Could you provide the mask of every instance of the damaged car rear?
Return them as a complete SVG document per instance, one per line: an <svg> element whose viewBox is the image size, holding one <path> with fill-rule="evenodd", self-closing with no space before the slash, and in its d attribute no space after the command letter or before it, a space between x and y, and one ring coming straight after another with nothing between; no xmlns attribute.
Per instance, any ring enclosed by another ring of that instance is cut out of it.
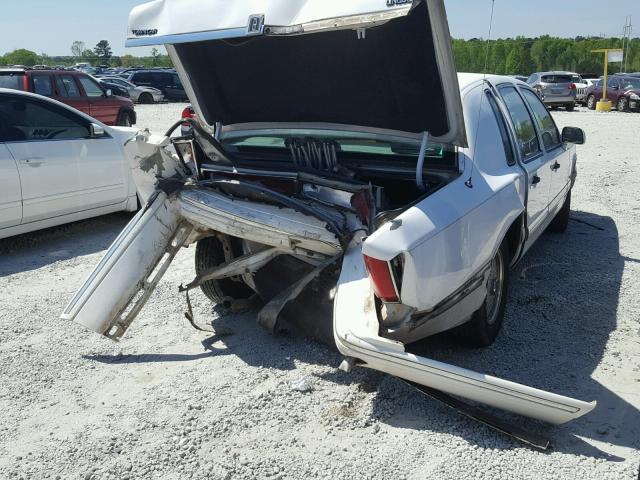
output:
<svg viewBox="0 0 640 480"><path fill-rule="evenodd" d="M165 45L178 71L199 120L180 120L163 138L140 131L127 145L137 187L147 204L118 237L62 315L114 340L122 337L181 247L196 244L195 275L180 291L200 288L214 302L229 305L259 298L263 304L257 321L274 333L286 321L329 343L334 343L345 358L341 368L370 367L415 383L548 422L563 423L593 410L595 402L588 403L414 355L406 345L455 327L475 345L490 345L500 330L507 293L508 270L546 228L561 228L575 177L575 146L583 140L577 128L557 135L559 150L547 149L550 125L527 106L532 122L530 132L517 123L506 96L514 94L525 100L524 84L502 77L456 76L451 49L449 30L442 0L325 2L300 0L178 2L159 0L135 8L130 18L128 46ZM190 123L189 136L170 137L186 121ZM526 167L523 158L535 148L540 151Z"/></svg>

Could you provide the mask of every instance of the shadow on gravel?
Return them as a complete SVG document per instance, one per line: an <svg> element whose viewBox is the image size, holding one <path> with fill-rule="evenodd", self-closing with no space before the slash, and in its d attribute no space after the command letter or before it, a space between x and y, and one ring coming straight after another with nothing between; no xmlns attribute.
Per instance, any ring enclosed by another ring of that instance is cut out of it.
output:
<svg viewBox="0 0 640 480"><path fill-rule="evenodd" d="M617 227L612 219L584 212L572 212L573 221L564 235L544 234L511 273L510 295L503 329L495 344L487 349L471 350L460 347L449 337L444 335L427 340L418 347L422 355L523 384L588 401L597 400L597 408L582 418L557 427L519 418L513 420L520 426L550 438L553 450L617 461L625 460L596 448L578 437L586 437L617 446L635 449L640 448L640 411L591 376L596 368L612 370L631 366L617 361L617 352L611 352L602 362L610 333L616 329L618 302L622 276L626 259L620 255ZM473 428L462 430L459 435L471 443L483 444L487 440ZM388 420L390 424L405 424L403 417L392 415ZM465 422L468 426L469 421L453 414L450 422ZM508 442L501 448L513 448L519 444Z"/></svg>
<svg viewBox="0 0 640 480"><path fill-rule="evenodd" d="M37 269L56 262L101 251L107 249L112 242L131 219L133 214L125 212L121 212L37 231L0 240L0 276Z"/></svg>

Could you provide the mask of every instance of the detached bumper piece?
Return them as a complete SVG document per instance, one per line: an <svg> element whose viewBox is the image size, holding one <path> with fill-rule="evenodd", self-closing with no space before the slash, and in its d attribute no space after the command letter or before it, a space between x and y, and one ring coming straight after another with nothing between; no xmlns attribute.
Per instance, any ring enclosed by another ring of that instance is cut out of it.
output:
<svg viewBox="0 0 640 480"><path fill-rule="evenodd" d="M361 252L361 239L355 238L346 253L334 303L334 337L339 350L343 355L357 359L362 366L385 372L417 384L526 416L555 424L561 424L577 418L591 411L596 406L596 402L586 402L548 392L405 352L404 344L378 336L379 326L373 296Z"/></svg>

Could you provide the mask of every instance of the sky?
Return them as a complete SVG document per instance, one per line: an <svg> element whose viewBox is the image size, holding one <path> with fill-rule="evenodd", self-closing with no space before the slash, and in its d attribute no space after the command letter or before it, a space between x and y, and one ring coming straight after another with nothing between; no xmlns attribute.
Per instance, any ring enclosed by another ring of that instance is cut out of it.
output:
<svg viewBox="0 0 640 480"><path fill-rule="evenodd" d="M54 56L71 55L70 47L74 40L84 41L87 47L92 47L102 39L108 40L115 55L131 54L136 55L147 55L151 49L124 49L128 15L132 7L145 2L141 0L2 0L2 14L0 18L0 55L19 47ZM634 36L640 36L640 0L495 0L495 9L492 38L514 37L519 35L531 37L547 34L554 36L568 37L593 35L620 36L627 15L632 15L637 23ZM487 37L492 0L445 0L452 34L455 38Z"/></svg>

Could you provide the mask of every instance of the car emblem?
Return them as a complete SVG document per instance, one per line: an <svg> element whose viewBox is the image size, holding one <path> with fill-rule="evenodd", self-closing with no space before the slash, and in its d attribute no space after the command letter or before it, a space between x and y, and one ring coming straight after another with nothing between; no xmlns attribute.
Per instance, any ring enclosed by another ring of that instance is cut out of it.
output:
<svg viewBox="0 0 640 480"><path fill-rule="evenodd" d="M250 34L262 34L264 30L264 13L259 15L251 15L248 22L247 33Z"/></svg>

